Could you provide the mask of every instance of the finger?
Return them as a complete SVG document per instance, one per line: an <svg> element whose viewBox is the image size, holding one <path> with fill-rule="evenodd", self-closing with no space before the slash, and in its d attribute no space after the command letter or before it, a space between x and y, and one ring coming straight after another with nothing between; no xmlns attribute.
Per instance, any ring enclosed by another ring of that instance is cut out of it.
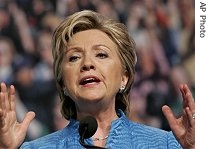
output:
<svg viewBox="0 0 210 149"><path fill-rule="evenodd" d="M192 97L188 92L186 96L188 96L186 98L187 102L186 109L188 106L191 113L192 114L196 113L195 112L195 104L193 100L192 101Z"/></svg>
<svg viewBox="0 0 210 149"><path fill-rule="evenodd" d="M189 94L192 101L194 102L194 99L192 95L191 91L188 86L187 84L183 84L180 88L181 91L184 97L188 94Z"/></svg>
<svg viewBox="0 0 210 149"><path fill-rule="evenodd" d="M22 125L24 128L26 132L27 130L29 126L29 125L34 118L35 117L35 113L33 112L28 112L24 118L22 124L24 125Z"/></svg>
<svg viewBox="0 0 210 149"><path fill-rule="evenodd" d="M6 93L7 92L7 88L5 83L1 83L1 92Z"/></svg>
<svg viewBox="0 0 210 149"><path fill-rule="evenodd" d="M0 94L0 108L2 112L0 113L5 114L6 106L5 101L5 97L2 91Z"/></svg>
<svg viewBox="0 0 210 149"><path fill-rule="evenodd" d="M190 122L190 125L192 128L195 124L195 119L193 117L194 112L193 114L192 112L189 108L188 106L185 110L187 114L188 121Z"/></svg>
<svg viewBox="0 0 210 149"><path fill-rule="evenodd" d="M6 106L5 105L5 109L8 110L9 106L8 97L7 87L5 83L1 83L1 92L3 93L4 97L4 102Z"/></svg>
<svg viewBox="0 0 210 149"><path fill-rule="evenodd" d="M195 111L195 104L194 99L190 90L186 84L184 84L182 90L182 92L184 92L183 98L184 102L185 103L184 108L189 107L193 114Z"/></svg>
<svg viewBox="0 0 210 149"><path fill-rule="evenodd" d="M0 127L4 126L4 122L5 110L6 104L5 106L5 101L3 92L0 92Z"/></svg>
<svg viewBox="0 0 210 149"><path fill-rule="evenodd" d="M181 84L180 86L180 90L182 95L183 101L183 108L186 107L187 103L186 99L185 101L186 97L186 94L184 88L184 84Z"/></svg>
<svg viewBox="0 0 210 149"><path fill-rule="evenodd" d="M15 111L15 88L12 84L10 87L9 94L9 98L10 110Z"/></svg>
<svg viewBox="0 0 210 149"><path fill-rule="evenodd" d="M195 108L195 103L194 98L188 86L185 84L184 87L184 89L186 93L187 104L188 104L191 110L194 110Z"/></svg>

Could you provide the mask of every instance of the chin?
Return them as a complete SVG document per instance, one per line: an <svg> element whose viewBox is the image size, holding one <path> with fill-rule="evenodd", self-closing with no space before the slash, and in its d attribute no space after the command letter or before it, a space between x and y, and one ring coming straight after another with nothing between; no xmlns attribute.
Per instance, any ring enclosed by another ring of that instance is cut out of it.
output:
<svg viewBox="0 0 210 149"><path fill-rule="evenodd" d="M89 101L99 101L103 99L100 95L100 97L98 96L86 96L82 99Z"/></svg>

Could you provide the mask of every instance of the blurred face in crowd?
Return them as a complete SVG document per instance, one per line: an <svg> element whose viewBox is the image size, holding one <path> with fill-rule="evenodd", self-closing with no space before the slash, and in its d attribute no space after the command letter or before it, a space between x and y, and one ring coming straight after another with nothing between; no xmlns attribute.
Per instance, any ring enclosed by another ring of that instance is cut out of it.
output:
<svg viewBox="0 0 210 149"><path fill-rule="evenodd" d="M43 61L44 61L51 66L52 64L53 66L53 60L51 48L51 34L47 32L41 32L38 41L39 46L38 44L40 54Z"/></svg>
<svg viewBox="0 0 210 149"><path fill-rule="evenodd" d="M12 61L12 57L13 57L12 55L13 51L11 47L8 42L4 40L0 40L0 66L5 67L9 65L11 65Z"/></svg>
<svg viewBox="0 0 210 149"><path fill-rule="evenodd" d="M79 32L73 35L71 40L65 53L62 65L63 72L64 88L66 88L70 96L74 101L77 107L81 103L88 103L97 102L103 100L104 105L113 106L115 102L114 98L119 89L122 85L126 85L128 79L123 70L118 51L116 44L103 32L95 29L91 29L93 30L88 30Z"/></svg>

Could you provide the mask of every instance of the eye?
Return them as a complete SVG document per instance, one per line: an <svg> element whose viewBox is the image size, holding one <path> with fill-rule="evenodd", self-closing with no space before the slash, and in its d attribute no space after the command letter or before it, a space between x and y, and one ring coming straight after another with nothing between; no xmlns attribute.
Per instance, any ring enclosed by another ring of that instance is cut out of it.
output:
<svg viewBox="0 0 210 149"><path fill-rule="evenodd" d="M108 57L108 54L104 53L100 52L102 53L99 53L95 56L100 58L103 59Z"/></svg>
<svg viewBox="0 0 210 149"><path fill-rule="evenodd" d="M70 56L69 58L69 62L74 62L76 61L81 57L77 56L73 55L75 56Z"/></svg>

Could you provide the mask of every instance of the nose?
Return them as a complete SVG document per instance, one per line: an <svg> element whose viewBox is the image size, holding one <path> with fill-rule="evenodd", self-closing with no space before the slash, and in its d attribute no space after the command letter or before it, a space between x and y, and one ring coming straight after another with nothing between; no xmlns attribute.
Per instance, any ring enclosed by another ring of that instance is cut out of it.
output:
<svg viewBox="0 0 210 149"><path fill-rule="evenodd" d="M95 70L95 66L91 64L87 65L88 64L84 65L81 67L81 71L83 72L84 71L88 71L92 69Z"/></svg>
<svg viewBox="0 0 210 149"><path fill-rule="evenodd" d="M81 68L81 72L85 71L89 71L92 70L90 69L95 70L95 66L94 66L93 62L89 56L88 56L84 59L83 63L84 62Z"/></svg>

